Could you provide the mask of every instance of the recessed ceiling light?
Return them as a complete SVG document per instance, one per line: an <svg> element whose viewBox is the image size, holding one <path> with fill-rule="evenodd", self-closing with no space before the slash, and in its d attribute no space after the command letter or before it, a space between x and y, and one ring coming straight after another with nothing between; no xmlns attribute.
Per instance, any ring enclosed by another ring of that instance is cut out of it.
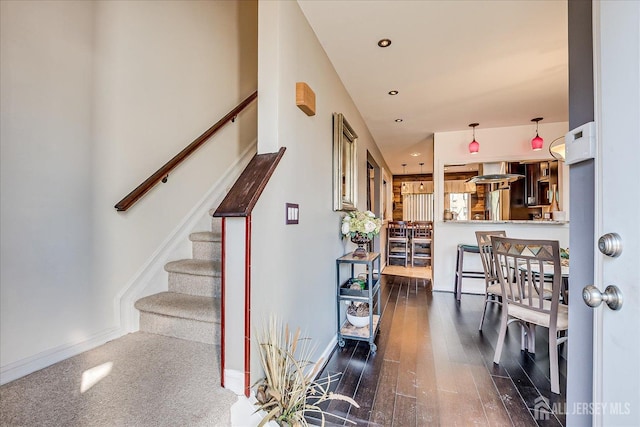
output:
<svg viewBox="0 0 640 427"><path fill-rule="evenodd" d="M399 118L394 120L396 121L394 122L398 122L398 123L403 121L403 119Z"/></svg>
<svg viewBox="0 0 640 427"><path fill-rule="evenodd" d="M387 93L390 95L397 95L399 92L396 90L392 90Z"/></svg>
<svg viewBox="0 0 640 427"><path fill-rule="evenodd" d="M391 43L392 43L390 39L386 39L386 38L378 41L378 43L377 43L379 47L385 48L391 45Z"/></svg>
<svg viewBox="0 0 640 427"><path fill-rule="evenodd" d="M415 153L410 153L410 156L416 157L421 155L421 153L417 152L413 152Z"/></svg>

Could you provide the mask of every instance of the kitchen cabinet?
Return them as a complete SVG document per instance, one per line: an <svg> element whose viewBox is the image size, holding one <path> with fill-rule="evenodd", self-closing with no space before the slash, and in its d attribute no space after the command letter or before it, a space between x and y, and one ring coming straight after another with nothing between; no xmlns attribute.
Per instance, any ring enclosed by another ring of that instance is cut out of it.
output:
<svg viewBox="0 0 640 427"><path fill-rule="evenodd" d="M543 218L544 213L550 204L550 191L555 184L558 189L558 161L548 160L550 161L510 162L510 172L512 173L524 175L524 179L518 180L510 184L509 199L510 214L509 219L514 220L529 220Z"/></svg>
<svg viewBox="0 0 640 427"><path fill-rule="evenodd" d="M537 181L537 197L538 205L548 206L551 202L551 197L550 190L555 185L557 188L558 176L558 171L557 173L558 164L557 160L552 162L540 162L540 172Z"/></svg>
<svg viewBox="0 0 640 427"><path fill-rule="evenodd" d="M558 161L542 161L529 163L525 165L525 205L534 207L547 206L550 204L550 195L549 191L555 183L557 186L558 168Z"/></svg>
<svg viewBox="0 0 640 427"><path fill-rule="evenodd" d="M336 260L337 307L338 343L340 347L345 347L345 339L368 341L372 353L378 349L374 341L380 322L380 274L381 268L380 253L368 252L365 258L355 257L350 253L341 257ZM365 302L369 304L368 326L360 327L355 327L346 320L342 321L342 307L345 307L344 301ZM365 281L364 288L352 289L351 284L359 276L364 276ZM356 267L358 265L366 267L364 273L357 274ZM347 278L345 271L349 273Z"/></svg>

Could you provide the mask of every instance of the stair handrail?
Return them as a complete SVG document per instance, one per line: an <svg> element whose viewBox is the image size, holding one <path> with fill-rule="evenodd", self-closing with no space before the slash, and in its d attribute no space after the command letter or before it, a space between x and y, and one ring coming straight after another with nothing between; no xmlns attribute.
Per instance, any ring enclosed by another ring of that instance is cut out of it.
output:
<svg viewBox="0 0 640 427"><path fill-rule="evenodd" d="M152 188L161 181L165 183L170 172L179 165L225 125L230 121L234 121L238 114L244 110L249 104L257 98L258 93L255 91L221 119L192 142L127 195L114 206L117 211L122 212L128 209L140 199Z"/></svg>

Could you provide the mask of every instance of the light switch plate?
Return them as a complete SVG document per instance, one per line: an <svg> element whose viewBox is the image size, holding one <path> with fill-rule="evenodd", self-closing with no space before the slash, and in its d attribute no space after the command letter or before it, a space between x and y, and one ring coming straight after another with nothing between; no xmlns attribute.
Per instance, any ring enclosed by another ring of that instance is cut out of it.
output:
<svg viewBox="0 0 640 427"><path fill-rule="evenodd" d="M299 222L299 205L297 204L290 203L286 203L286 224L298 224Z"/></svg>

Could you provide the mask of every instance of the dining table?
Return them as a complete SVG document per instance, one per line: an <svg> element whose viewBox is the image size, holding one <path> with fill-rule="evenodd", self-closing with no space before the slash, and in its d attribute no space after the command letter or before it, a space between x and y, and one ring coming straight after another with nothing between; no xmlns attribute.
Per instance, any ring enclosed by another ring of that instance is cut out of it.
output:
<svg viewBox="0 0 640 427"><path fill-rule="evenodd" d="M545 267L544 276L547 277L551 277L555 275L555 270L554 265L548 263ZM562 278L567 278L568 280L569 274L569 266L561 265L561 272ZM538 264L531 264L530 269L533 273L540 274L540 269ZM520 268L521 271L526 271L527 267L523 265Z"/></svg>
<svg viewBox="0 0 640 427"><path fill-rule="evenodd" d="M570 271L568 263L565 265L561 265L561 279L562 286L560 295L562 304L568 304L569 279L569 275ZM521 272L525 272L530 269L532 273L539 275L540 273L540 268L538 264L532 264L528 267L525 265L520 266L519 269ZM544 274L545 278L552 278L555 274L555 270L554 265L550 264L546 264L544 270Z"/></svg>

